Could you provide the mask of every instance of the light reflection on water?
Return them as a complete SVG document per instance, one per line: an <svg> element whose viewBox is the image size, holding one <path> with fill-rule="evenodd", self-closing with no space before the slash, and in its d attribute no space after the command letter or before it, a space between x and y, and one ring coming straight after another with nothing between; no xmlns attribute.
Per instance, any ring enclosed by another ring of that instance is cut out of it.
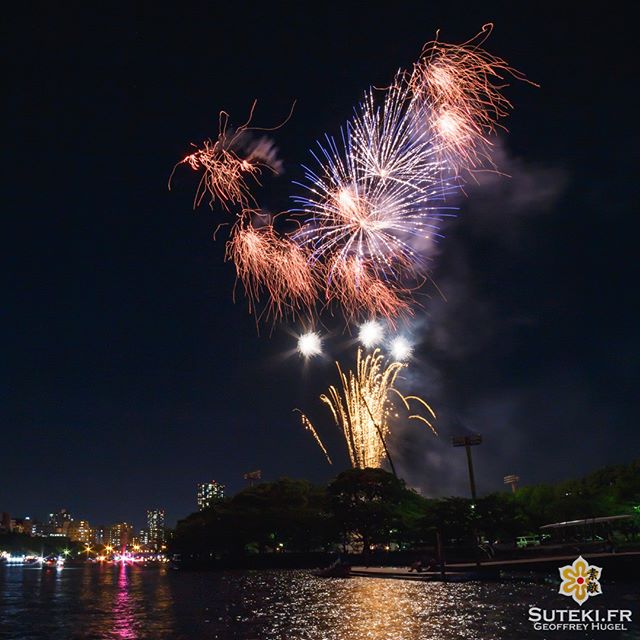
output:
<svg viewBox="0 0 640 640"><path fill-rule="evenodd" d="M117 636L123 640L133 640L137 637L134 629L136 618L136 603L132 600L130 584L131 577L128 573L125 565L119 566L118 586L113 607L114 629Z"/></svg>
<svg viewBox="0 0 640 640"><path fill-rule="evenodd" d="M558 596L555 584L501 583L425 583L366 578L343 580L316 578L303 571L192 573L126 566L87 566L59 571L21 568L0 568L0 638L15 640L205 640L450 640L461 638L488 640L512 640L523 638L576 638L576 633L535 633L527 619L527 607L535 605L561 609L571 606ZM636 608L633 615L637 621L638 585L611 585L594 603L594 608ZM597 634L597 638L640 638L636 625L627 635Z"/></svg>

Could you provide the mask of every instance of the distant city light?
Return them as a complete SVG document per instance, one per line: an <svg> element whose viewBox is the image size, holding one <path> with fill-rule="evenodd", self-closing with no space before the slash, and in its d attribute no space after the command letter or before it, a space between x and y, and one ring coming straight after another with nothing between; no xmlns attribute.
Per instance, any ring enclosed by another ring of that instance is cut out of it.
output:
<svg viewBox="0 0 640 640"><path fill-rule="evenodd" d="M397 361L403 361L408 359L412 356L413 349L410 343L404 338L404 337L400 336L395 338L392 342L390 346L392 357Z"/></svg>
<svg viewBox="0 0 640 640"><path fill-rule="evenodd" d="M372 320L360 325L358 337L361 344L366 348L371 348L381 343L384 337L384 328L378 321Z"/></svg>
<svg viewBox="0 0 640 640"><path fill-rule="evenodd" d="M313 357L322 353L321 340L320 336L314 332L308 332L308 333L301 335L298 340L297 348L299 353L305 357Z"/></svg>
<svg viewBox="0 0 640 640"><path fill-rule="evenodd" d="M10 555L6 555L5 558L7 563L23 563L25 560L26 556L24 555L15 555L17 556Z"/></svg>

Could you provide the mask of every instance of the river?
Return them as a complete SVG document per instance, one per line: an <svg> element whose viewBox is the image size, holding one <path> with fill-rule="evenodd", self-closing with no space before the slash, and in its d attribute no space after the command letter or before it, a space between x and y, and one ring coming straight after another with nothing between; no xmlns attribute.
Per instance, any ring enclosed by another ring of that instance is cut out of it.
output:
<svg viewBox="0 0 640 640"><path fill-rule="evenodd" d="M613 638L640 639L638 601L640 582L603 585L603 594L585 603L595 608L633 609L634 621L626 632L598 632L593 634L561 631L535 631L528 619L528 607L578 608L573 602L558 595L554 582L429 583L373 578L329 579L317 578L304 571L184 572L134 566L88 566L57 568L0 567L0 638L14 640L207 640L448 640L459 639L500 640L582 638Z"/></svg>

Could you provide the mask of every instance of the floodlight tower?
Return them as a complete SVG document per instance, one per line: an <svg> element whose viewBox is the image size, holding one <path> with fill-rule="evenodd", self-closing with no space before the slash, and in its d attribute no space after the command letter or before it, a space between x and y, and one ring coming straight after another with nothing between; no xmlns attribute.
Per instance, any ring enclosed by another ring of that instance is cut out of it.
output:
<svg viewBox="0 0 640 640"><path fill-rule="evenodd" d="M517 483L519 482L520 478L518 475L512 474L511 475L507 475L503 477L504 484L510 485L513 493L515 493L517 489Z"/></svg>
<svg viewBox="0 0 640 640"><path fill-rule="evenodd" d="M482 437L479 433L467 436L457 436L452 438L453 447L465 447L467 458L470 486L472 499L475 504L477 498L471 451L470 447L481 444L482 442Z"/></svg>

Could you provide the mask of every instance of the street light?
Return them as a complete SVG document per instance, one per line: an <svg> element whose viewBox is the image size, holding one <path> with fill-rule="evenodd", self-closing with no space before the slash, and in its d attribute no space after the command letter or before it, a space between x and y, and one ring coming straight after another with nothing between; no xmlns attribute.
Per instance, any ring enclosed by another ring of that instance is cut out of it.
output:
<svg viewBox="0 0 640 640"><path fill-rule="evenodd" d="M475 504L477 496L476 495L476 489L471 452L470 447L481 444L482 442L482 437L479 433L467 436L456 436L452 438L453 447L465 447L467 456L469 477L472 499Z"/></svg>

